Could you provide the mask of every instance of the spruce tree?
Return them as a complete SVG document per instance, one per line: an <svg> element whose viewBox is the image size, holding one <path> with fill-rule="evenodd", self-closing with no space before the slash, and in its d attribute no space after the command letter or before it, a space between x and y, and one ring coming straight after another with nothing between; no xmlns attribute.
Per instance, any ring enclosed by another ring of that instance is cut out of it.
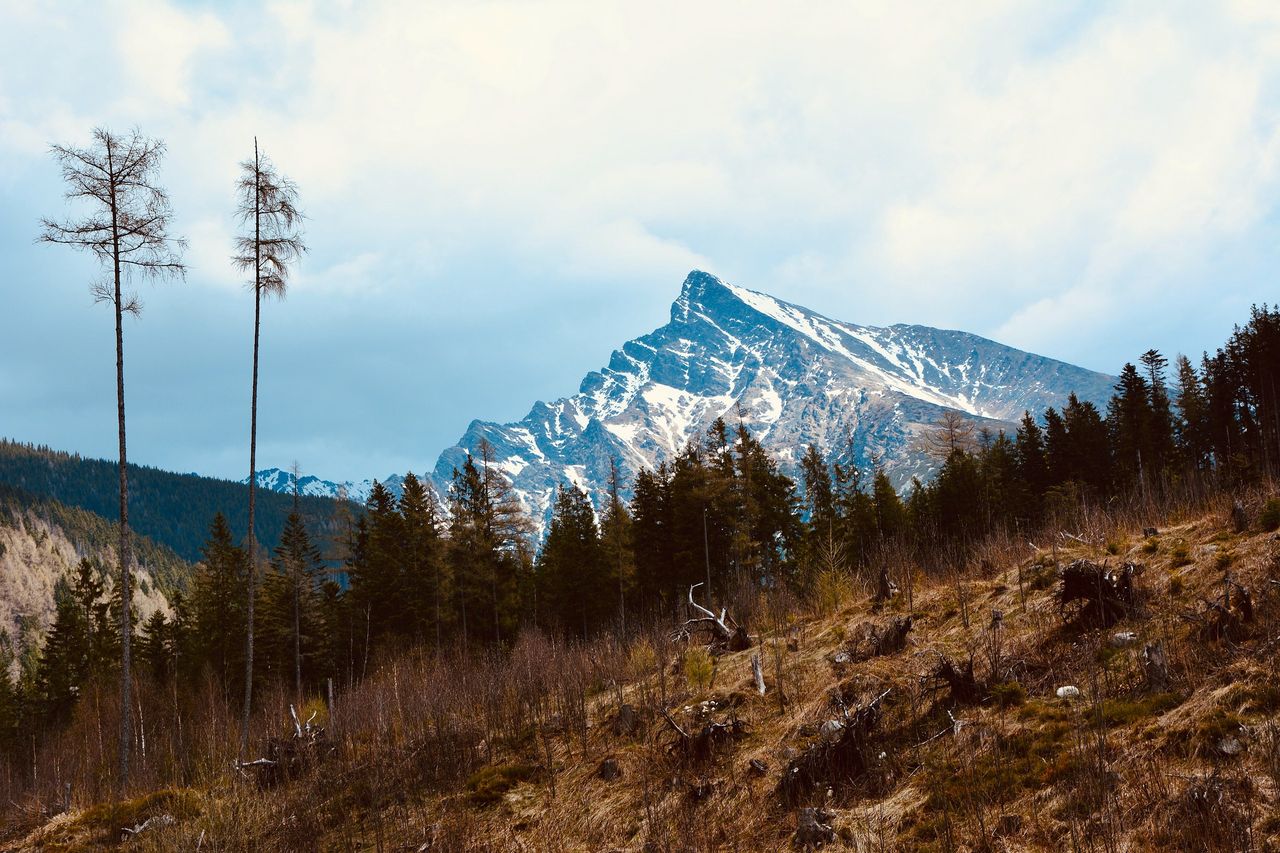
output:
<svg viewBox="0 0 1280 853"><path fill-rule="evenodd" d="M1043 498L1048 486L1049 475L1046 457L1044 435L1030 412L1026 411L1016 432L1015 449L1019 476L1026 490L1028 506L1024 517L1031 519L1038 518L1042 507Z"/></svg>
<svg viewBox="0 0 1280 853"><path fill-rule="evenodd" d="M625 636L627 632L626 621L628 598L635 586L635 563L633 547L633 524L631 515L621 497L620 474L616 459L611 459L606 500L600 523L600 541L603 559L612 585L618 592L618 620L620 635Z"/></svg>
<svg viewBox="0 0 1280 853"><path fill-rule="evenodd" d="M434 497L411 471L404 478L399 506L404 532L403 565L403 579L413 633L420 639L430 638L438 651L442 646L444 634L449 628L445 603L452 599L439 528L440 524L439 513Z"/></svg>
<svg viewBox="0 0 1280 853"><path fill-rule="evenodd" d="M197 567L192 582L188 603L191 625L191 644L195 660L189 664L194 672L207 665L226 696L229 700L233 681L243 664L245 626L244 617L247 566L244 551L235 545L231 531L224 516L219 512L210 524L209 538L203 548L204 559Z"/></svg>
<svg viewBox="0 0 1280 853"><path fill-rule="evenodd" d="M296 511L290 514L273 560L273 567L283 592L284 614L276 613L276 622L281 614L286 618L287 653L296 697L300 703L304 695L304 675L311 676L318 652L320 627L319 602L317 596L317 587L322 567L319 551L313 545L300 515Z"/></svg>
<svg viewBox="0 0 1280 853"><path fill-rule="evenodd" d="M608 599L603 595L609 576L592 507L586 494L575 486L562 484L559 488L547 537L536 566L540 602L547 617L564 630L581 637L589 637L605 623L605 615L610 612L597 604Z"/></svg>
<svg viewBox="0 0 1280 853"><path fill-rule="evenodd" d="M1178 355L1176 362L1177 384L1176 403L1178 415L1175 434L1179 451L1184 463L1197 470L1207 467L1209 454L1209 431L1207 421L1207 403L1198 373L1186 356Z"/></svg>

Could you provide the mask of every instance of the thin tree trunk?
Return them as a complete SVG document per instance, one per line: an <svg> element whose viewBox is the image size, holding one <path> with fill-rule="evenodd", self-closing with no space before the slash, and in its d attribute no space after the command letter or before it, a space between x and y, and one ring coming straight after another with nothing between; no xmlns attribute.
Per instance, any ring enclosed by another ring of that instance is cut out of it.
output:
<svg viewBox="0 0 1280 853"><path fill-rule="evenodd" d="M128 784L132 732L131 627L130 612L131 596L130 569L132 560L128 522L128 492L122 320L123 312L119 237L117 220L116 189L113 178L110 196L112 223L112 240L116 347L116 370L119 454L119 544L118 548L121 596L120 632L121 640L121 730L119 750L119 786L122 794ZM109 143L107 149L109 171L114 175L113 154Z"/></svg>
<svg viewBox="0 0 1280 853"><path fill-rule="evenodd" d="M247 557L248 570L247 588L245 689L240 750L240 757L242 761L247 753L252 700L254 647L255 592L257 571L255 532L256 464L256 436L261 296L260 187L260 168L257 141L255 136L255 302L251 405L251 423Z"/></svg>
<svg viewBox="0 0 1280 853"><path fill-rule="evenodd" d="M293 615L295 672L295 681L296 697L301 708L302 700L302 687L300 641L300 611L301 581L300 572L295 574L294 593L294 611Z"/></svg>

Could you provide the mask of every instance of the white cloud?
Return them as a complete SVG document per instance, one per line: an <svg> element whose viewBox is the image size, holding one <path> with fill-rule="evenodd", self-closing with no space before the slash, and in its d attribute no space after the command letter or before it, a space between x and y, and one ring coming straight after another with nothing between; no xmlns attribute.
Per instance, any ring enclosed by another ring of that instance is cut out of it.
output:
<svg viewBox="0 0 1280 853"><path fill-rule="evenodd" d="M186 106L191 100L190 77L193 63L202 54L226 47L230 40L229 30L213 12L190 14L163 0L120 0L110 7L117 29L115 33L119 57L129 72L134 88L132 97L146 104L149 109Z"/></svg>
<svg viewBox="0 0 1280 853"><path fill-rule="evenodd" d="M235 164L250 153L254 136L301 188L313 253L303 263L296 286L312 296L364 294L361 305L396 316L459 316L515 292L575 311L573 297L592 287L649 285L652 315L659 318L688 267L701 266L847 320L920 322L968 329L1111 369L1132 340L1132 318L1141 311L1153 336L1193 313L1207 292L1230 286L1232 305L1266 297L1261 275L1226 281L1232 247L1264 244L1276 205L1280 118L1280 19L1274 3L1234 0L1226 5L953 3L737 2L619 4L579 0L442 2L286 2L189 8L161 0L48 11L0 0L7 26L0 34L0 192L19 192L30 174L47 174L46 142L83 140L93 124L138 125L171 145L164 175L191 246L192 278L226 283ZM630 316L588 324L603 352L636 329ZM501 337L515 351L548 347L531 324ZM5 195L5 205L45 212L48 202ZM582 346L556 342L578 371ZM1248 262L1257 271L1280 251L1267 248ZM1193 349L1222 337L1207 325Z"/></svg>

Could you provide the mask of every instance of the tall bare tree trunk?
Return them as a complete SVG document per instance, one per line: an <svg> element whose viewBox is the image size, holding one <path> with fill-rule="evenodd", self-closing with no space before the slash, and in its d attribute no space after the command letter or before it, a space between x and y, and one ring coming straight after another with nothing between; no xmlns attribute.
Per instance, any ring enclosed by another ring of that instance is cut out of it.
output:
<svg viewBox="0 0 1280 853"><path fill-rule="evenodd" d="M121 595L120 629L121 643L121 726L119 750L119 786L122 794L128 783L132 734L131 667L131 547L128 523L128 490L122 323L123 314L118 215L115 186L112 180L110 199L112 223L114 303L115 319L117 407L119 454L119 579ZM114 175L114 155L109 144L107 154L110 171Z"/></svg>
<svg viewBox="0 0 1280 853"><path fill-rule="evenodd" d="M247 751L252 701L254 649L255 593L257 574L257 553L255 532L256 466L256 438L261 294L261 274L260 193L255 186L255 302L251 405L251 421L247 556L248 572L247 587L245 693L242 721L240 756L242 761ZM257 140L255 136L255 183L260 178L260 165Z"/></svg>
<svg viewBox="0 0 1280 853"><path fill-rule="evenodd" d="M121 656L121 707L117 794L123 794L129 782L132 735L132 552L128 513L128 481L124 379L123 314L139 314L142 307L135 296L123 292L128 270L146 276L185 276L186 267L181 258L185 241L168 233L172 212L167 194L154 180L165 148L162 141L145 138L135 129L123 143L106 128L94 128L93 141L88 149L54 145L50 149L68 186L66 197L96 208L86 218L61 221L42 219L39 241L88 250L105 265L110 260L110 275L92 284L91 292L96 302L111 302L114 311L119 459L119 538L118 542Z"/></svg>
<svg viewBox="0 0 1280 853"><path fill-rule="evenodd" d="M294 579L294 606L293 611L295 680L295 689L297 702L301 708L303 697L301 667L300 638L300 591L301 583L299 570Z"/></svg>

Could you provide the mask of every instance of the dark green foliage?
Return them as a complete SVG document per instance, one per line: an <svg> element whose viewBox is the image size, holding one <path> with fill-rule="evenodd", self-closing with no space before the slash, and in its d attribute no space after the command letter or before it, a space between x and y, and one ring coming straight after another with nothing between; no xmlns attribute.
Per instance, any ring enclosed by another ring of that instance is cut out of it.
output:
<svg viewBox="0 0 1280 853"><path fill-rule="evenodd" d="M1265 531L1273 531L1280 527L1280 498L1270 498L1264 505L1259 515L1258 522L1261 529Z"/></svg>
<svg viewBox="0 0 1280 853"><path fill-rule="evenodd" d="M188 603L190 618L191 642L195 658L210 669L224 690L230 692L243 665L245 621L244 614L244 593L247 574L247 563L243 550L235 545L225 518L219 513L214 518L203 550L204 558L193 578Z"/></svg>
<svg viewBox="0 0 1280 853"><path fill-rule="evenodd" d="M536 565L539 624L555 625L579 636L589 636L604 624L613 611L603 605L608 587L608 572L592 506L586 494L574 486L562 485L558 491L550 528Z"/></svg>
<svg viewBox="0 0 1280 853"><path fill-rule="evenodd" d="M129 519L131 530L171 549L184 560L195 563L200 557L208 520L220 512L237 533L236 542L242 541L247 519L247 485L190 474L178 474L132 464L128 466L129 484ZM94 513L113 525L118 518L118 465L114 462L89 459L0 438L0 482L40 498L47 498ZM259 489L255 522L257 542L277 543L293 505L293 497ZM317 530L333 515L334 499L304 496L299 499L300 512ZM182 586L181 578L162 581L162 590Z"/></svg>
<svg viewBox="0 0 1280 853"><path fill-rule="evenodd" d="M110 674L118 663L119 636L111 612L111 597L108 593L103 566L95 561L84 558L66 578L61 579L55 589L55 614L40 657L37 681L37 691L46 714L53 720L62 719L70 712L82 688L93 676Z"/></svg>
<svg viewBox="0 0 1280 853"><path fill-rule="evenodd" d="M300 699L305 689L316 686L321 673L320 666L323 659L322 624L319 589L323 567L318 550L313 546L300 516L295 513L290 516L263 583L261 604L258 614L260 667L255 659L255 672L265 681L292 682Z"/></svg>

